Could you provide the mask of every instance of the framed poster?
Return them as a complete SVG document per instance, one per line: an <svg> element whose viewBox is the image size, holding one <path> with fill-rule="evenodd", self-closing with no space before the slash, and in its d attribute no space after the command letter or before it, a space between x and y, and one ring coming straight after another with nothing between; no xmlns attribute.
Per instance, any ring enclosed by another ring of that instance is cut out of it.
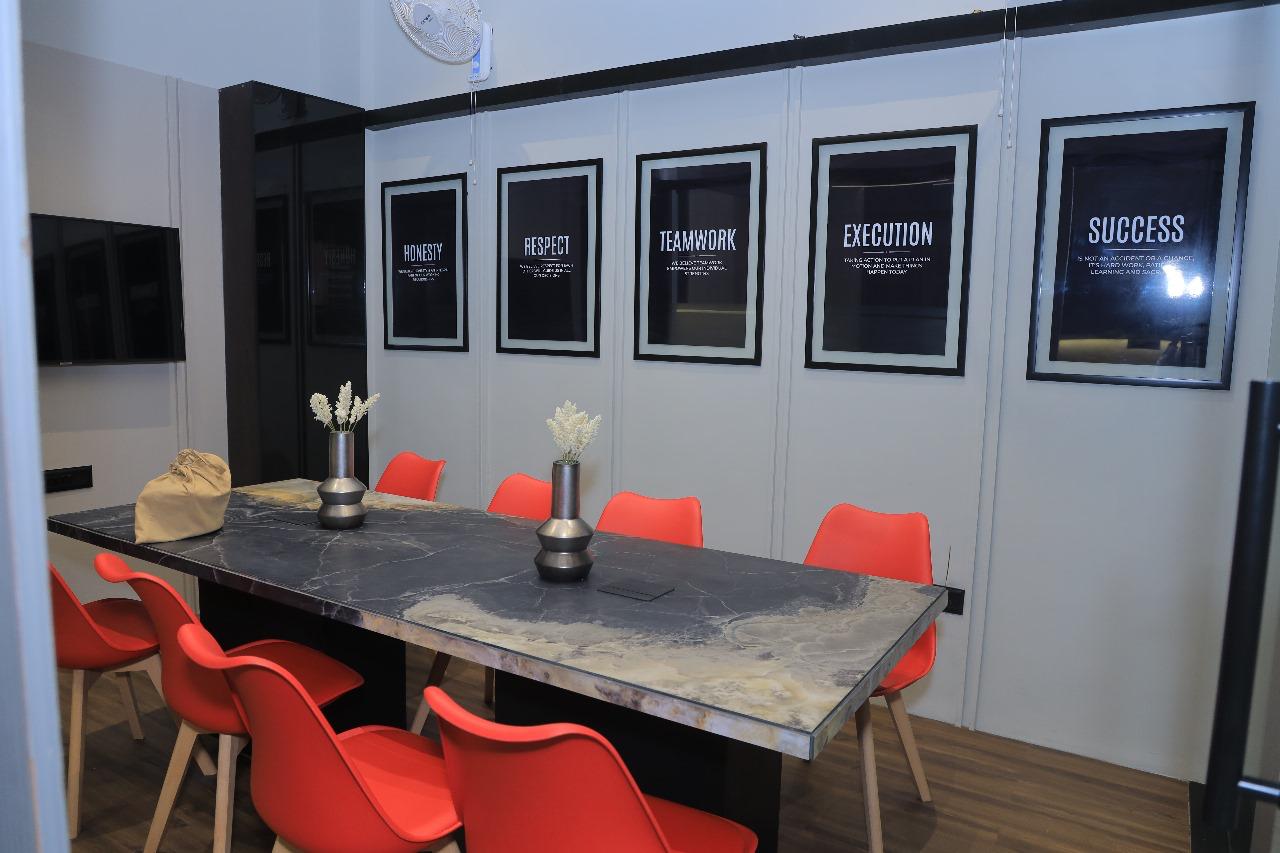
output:
<svg viewBox="0 0 1280 853"><path fill-rule="evenodd" d="M635 329L634 358L641 360L761 364L764 263L763 259L766 144L759 144L643 155L637 158Z"/></svg>
<svg viewBox="0 0 1280 853"><path fill-rule="evenodd" d="M384 348L465 352L468 348L466 175L458 174L438 177L382 183L384 322Z"/></svg>
<svg viewBox="0 0 1280 853"><path fill-rule="evenodd" d="M970 250L977 127L968 126L909 132L813 139L805 367L825 369L964 375Z"/></svg>
<svg viewBox="0 0 1280 853"><path fill-rule="evenodd" d="M601 217L600 178L602 159L498 169L497 352L585 357L599 357Z"/></svg>
<svg viewBox="0 0 1280 853"><path fill-rule="evenodd" d="M1225 389L1229 386L1251 138L1252 103L1043 121L1042 128L1036 246L1027 379Z"/></svg>

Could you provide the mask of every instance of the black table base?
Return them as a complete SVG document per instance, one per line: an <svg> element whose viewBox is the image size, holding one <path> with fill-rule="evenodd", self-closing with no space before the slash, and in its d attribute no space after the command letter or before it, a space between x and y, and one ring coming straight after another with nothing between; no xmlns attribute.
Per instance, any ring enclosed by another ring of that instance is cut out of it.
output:
<svg viewBox="0 0 1280 853"><path fill-rule="evenodd" d="M323 711L336 731L372 724L406 727L406 647L403 641L200 579L200 619L225 649L260 639L281 639L301 643L324 652L360 673L366 680L362 687L328 705Z"/></svg>
<svg viewBox="0 0 1280 853"><path fill-rule="evenodd" d="M778 848L782 754L500 671L496 675L495 716L498 722L517 726L569 721L593 728L611 741L644 792L732 819L754 831L759 839L759 853L774 853Z"/></svg>

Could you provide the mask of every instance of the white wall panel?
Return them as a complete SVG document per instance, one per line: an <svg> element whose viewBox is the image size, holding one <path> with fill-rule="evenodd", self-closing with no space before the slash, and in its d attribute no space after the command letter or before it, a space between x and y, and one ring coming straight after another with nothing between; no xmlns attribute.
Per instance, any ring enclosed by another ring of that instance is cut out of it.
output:
<svg viewBox="0 0 1280 853"><path fill-rule="evenodd" d="M891 57L806 69L803 77L796 230L789 236L799 248L793 262L792 344L788 354L790 416L786 452L781 556L802 561L823 514L834 504L848 502L883 512L923 511L930 520L935 581L968 590L972 582L984 419L997 183L1002 145L999 116L1000 44ZM976 160L965 376L934 376L804 369L804 360L813 138L917 130L968 125L979 126ZM944 615L939 622L939 660L930 676L910 694L912 710L955 723L960 723L970 607L964 616Z"/></svg>
<svg viewBox="0 0 1280 853"><path fill-rule="evenodd" d="M626 488L658 495L697 494L704 502L708 546L801 559L824 511L843 500L886 511L922 510L932 522L936 579L971 591L965 617L942 617L939 667L911 696L913 711L1001 734L1185 778L1201 774L1221 626L1247 380L1265 374L1276 284L1280 176L1266 152L1277 149L1277 80L1264 46L1280 32L1280 9L1270 8L1033 39L1020 46L982 45L739 77L493 112L475 122L479 183L470 196L471 354L389 353L381 349L381 256L370 252L370 377L386 396L371 437L375 467L415 439L449 457L442 498L483 507L500 478L519 469L544 477L555 454L541 421L566 396L606 418L605 430L586 458L585 516L593 520L610 491ZM1258 99L1233 390L1226 392L1029 382L1024 379L1041 118L1205 103ZM979 125L965 376L947 377L805 370L803 365L811 139L817 137L971 124ZM636 362L632 358L636 154L767 141L765 327L762 367ZM505 355L494 353L494 172L499 167L596 157L605 159L602 359ZM470 122L460 118L373 133L369 145L370 242L379 242L379 181L459 171L472 145Z"/></svg>
<svg viewBox="0 0 1280 853"><path fill-rule="evenodd" d="M1267 39L1275 37L1280 10L1266 9L1029 40L1021 53L1016 185L1001 431L997 466L993 542L977 721L979 728L1182 778L1202 778L1211 720L1233 529L1248 381L1265 376L1276 273L1276 234L1280 232L1279 177L1273 152L1280 149L1279 100ZM1025 376L1041 118L1258 100L1232 384L1226 392L1026 381Z"/></svg>
<svg viewBox="0 0 1280 853"><path fill-rule="evenodd" d="M468 291L471 335L468 353L434 352L383 349L384 325L381 183L467 172L471 141L468 119L451 119L430 127L412 126L366 135L366 311L369 343L368 390L385 395L370 415L370 469L373 482L394 454L409 449L429 458L448 460L437 495L441 501L473 506L482 504L480 474L479 373L483 350L478 338L482 292L491 286L492 276L478 261L487 257L483 233L490 220L479 217L485 207L481 193L490 185L473 186L468 179Z"/></svg>

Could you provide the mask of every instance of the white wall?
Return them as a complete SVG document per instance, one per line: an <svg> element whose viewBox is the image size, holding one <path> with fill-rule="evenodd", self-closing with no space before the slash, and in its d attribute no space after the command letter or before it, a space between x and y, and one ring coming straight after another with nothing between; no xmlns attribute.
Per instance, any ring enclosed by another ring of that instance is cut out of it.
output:
<svg viewBox="0 0 1280 853"><path fill-rule="evenodd" d="M469 201L472 351L462 354L382 350L381 252L368 252L369 386L385 396L370 425L374 470L404 446L448 459L441 498L482 507L501 478L516 469L544 475L553 453L540 421L565 396L606 415L605 433L589 452L584 515L593 519L609 492L625 488L665 495L698 494L704 502L708 546L800 559L825 509L843 499L890 511L921 509L932 519L935 575L970 591L968 613L942 619L939 666L910 698L913 710L947 721L1187 779L1202 775L1231 543L1247 380L1265 375L1276 285L1280 175L1263 153L1280 144L1278 77L1263 45L1280 30L1280 9L1271 8L1027 40L1017 55L991 44L653 89L483 114L474 123L478 159ZM1024 377L1041 118L1241 100L1258 100L1233 389L1225 392L1028 382ZM813 371L802 368L811 138L962 124L979 126L966 375L960 378ZM653 150L768 141L765 342L761 368L632 361L634 156ZM503 165L604 157L603 355L598 361L495 354L493 341L494 171ZM367 147L368 245L381 247L379 182L465 170L474 130L465 118L370 133Z"/></svg>
<svg viewBox="0 0 1280 853"><path fill-rule="evenodd" d="M360 103L360 30L363 5L387 6L372 0L221 0L215 3L198 3L193 0L132 0L106 3L93 0L22 0L23 39L217 89L255 79L354 105Z"/></svg>
<svg viewBox="0 0 1280 853"><path fill-rule="evenodd" d="M132 502L147 481L162 472L180 449L190 446L227 455L222 288L220 184L217 93L212 89L26 42L23 51L30 209L37 212L180 228L187 361L167 364L44 367L39 370L40 416L45 468L93 465L94 485L91 489L51 494L45 500L49 514ZM79 593L92 599L108 591L89 567L90 550L62 537L50 537L51 557Z"/></svg>
<svg viewBox="0 0 1280 853"><path fill-rule="evenodd" d="M976 10L1004 8L1001 4L976 4L962 0L919 0L909 3L891 3L868 0L819 0L803 3L743 3L738 0L653 0L643 3L597 2L590 0L482 0L482 15L494 28L494 72L481 87L486 88L789 39L969 13ZM363 7L364 52L362 105L369 109L468 91L468 65L445 65L426 56L404 36L385 2L368 2Z"/></svg>

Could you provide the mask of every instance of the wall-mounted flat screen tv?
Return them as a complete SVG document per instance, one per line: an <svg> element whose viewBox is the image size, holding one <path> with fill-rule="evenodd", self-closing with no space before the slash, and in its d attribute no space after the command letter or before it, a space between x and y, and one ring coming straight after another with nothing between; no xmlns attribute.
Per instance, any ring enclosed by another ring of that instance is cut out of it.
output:
<svg viewBox="0 0 1280 853"><path fill-rule="evenodd" d="M178 229L36 214L32 216L32 240L38 359L41 364L62 365L125 362L164 362L185 360Z"/></svg>

